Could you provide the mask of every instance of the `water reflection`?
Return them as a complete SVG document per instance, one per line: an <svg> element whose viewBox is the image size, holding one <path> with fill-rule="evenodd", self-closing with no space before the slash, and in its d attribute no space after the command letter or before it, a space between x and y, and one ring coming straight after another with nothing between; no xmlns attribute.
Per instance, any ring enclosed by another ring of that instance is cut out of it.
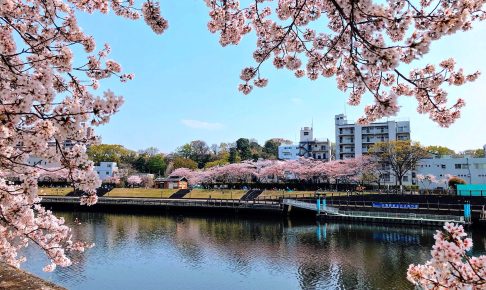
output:
<svg viewBox="0 0 486 290"><path fill-rule="evenodd" d="M37 251L31 249L26 253L31 260L28 270L70 289L277 289L411 289L410 285L404 277L408 264L422 262L428 259L430 248L433 242L434 229L327 223L319 224L309 223L299 224L280 220L274 221L225 218L203 218L87 213L60 213L70 224L76 218L82 221L81 225L73 225L75 237L95 242L97 246L85 254L74 257L74 265L48 274L39 271L45 260ZM480 233L474 233L475 251L483 251L486 240Z"/></svg>

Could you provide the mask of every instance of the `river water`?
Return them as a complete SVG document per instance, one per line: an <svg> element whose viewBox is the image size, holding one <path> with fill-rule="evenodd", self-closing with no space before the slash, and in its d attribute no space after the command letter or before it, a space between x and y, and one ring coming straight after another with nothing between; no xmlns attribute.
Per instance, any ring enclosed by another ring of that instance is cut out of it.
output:
<svg viewBox="0 0 486 290"><path fill-rule="evenodd" d="M416 228L408 226L390 226L334 223L318 224L314 221L253 219L228 217L209 218L193 217L94 213L73 213L59 212L73 228L76 237L93 242L97 245L85 253L74 257L74 264L67 268L59 268L51 273L44 273L40 270L47 260L37 249L31 247L25 252L29 260L23 268L52 282L70 289L232 289L413 289L406 279L406 269L410 263L421 263L429 258L435 230L431 228ZM480 232L474 232L475 252L483 252L486 239ZM73 224L77 218L82 224Z"/></svg>

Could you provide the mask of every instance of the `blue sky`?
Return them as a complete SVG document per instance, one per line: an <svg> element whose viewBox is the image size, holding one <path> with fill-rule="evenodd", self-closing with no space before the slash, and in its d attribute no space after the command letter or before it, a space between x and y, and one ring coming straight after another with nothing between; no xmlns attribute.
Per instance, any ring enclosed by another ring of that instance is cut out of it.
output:
<svg viewBox="0 0 486 290"><path fill-rule="evenodd" d="M96 128L104 143L119 144L134 150L155 146L163 152L169 152L179 146L192 140L201 139L209 143L232 142L241 137L255 138L261 143L270 138L279 137L297 141L300 127L309 126L313 120L316 138L334 138L334 115L346 111L349 120L354 120L362 115L364 105L371 102L371 97L365 97L362 105L355 107L345 106L347 95L336 88L335 79L320 79L316 81L295 78L291 72L275 69L269 64L263 67L264 75L269 78L269 85L262 89L257 89L247 96L240 94L237 90L240 72L243 67L253 65L252 54L254 46L254 37L248 37L238 46L220 47L217 35L212 34L206 29L208 11L203 1L198 0L166 1L161 2L163 15L169 20L169 29L162 35L155 35L143 21L130 21L112 15L107 16L80 14L79 22L84 31L95 36L98 49L107 41L112 48L111 58L120 62L125 72L135 73L135 80L122 84L115 79L101 82L101 90L110 89L125 98L125 103L109 124ZM425 116L416 113L416 100L401 98L400 103L402 108L397 118L411 120L412 138L426 145L444 145L456 150L482 147L486 142L486 57L486 25L480 24L471 31L450 36L433 45L430 54L416 64L437 63L443 59L453 56L466 72L483 71L483 75L475 82L461 87L449 89L449 98L463 97L466 101L462 118L448 129L441 128Z"/></svg>

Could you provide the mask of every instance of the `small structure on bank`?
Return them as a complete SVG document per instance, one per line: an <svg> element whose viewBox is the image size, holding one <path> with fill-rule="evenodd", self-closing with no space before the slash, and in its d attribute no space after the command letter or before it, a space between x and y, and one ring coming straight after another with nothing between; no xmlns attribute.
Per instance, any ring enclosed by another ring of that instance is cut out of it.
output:
<svg viewBox="0 0 486 290"><path fill-rule="evenodd" d="M486 197L486 184L458 184L457 187L457 195L460 196L475 196Z"/></svg>
<svg viewBox="0 0 486 290"><path fill-rule="evenodd" d="M187 178L179 176L170 176L166 178L159 178L155 179L155 187L157 188L170 189L187 189L188 185L188 181Z"/></svg>

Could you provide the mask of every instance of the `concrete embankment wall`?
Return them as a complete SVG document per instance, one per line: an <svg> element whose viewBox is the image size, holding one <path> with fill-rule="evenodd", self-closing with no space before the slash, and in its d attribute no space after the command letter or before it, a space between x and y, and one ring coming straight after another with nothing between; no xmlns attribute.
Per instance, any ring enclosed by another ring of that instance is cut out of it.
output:
<svg viewBox="0 0 486 290"><path fill-rule="evenodd" d="M66 290L66 288L61 287L50 282L44 280L35 276L24 271L10 266L0 262L0 290L6 289L13 290L29 290L33 289L52 290Z"/></svg>
<svg viewBox="0 0 486 290"><path fill-rule="evenodd" d="M48 209L57 210L82 211L103 212L128 213L182 214L185 215L189 214L194 215L235 215L262 216L281 217L283 214L283 208L277 203L268 203L245 202L234 200L208 200L188 201L161 199L152 199L100 198L97 204L90 206L80 205L77 198L63 198L44 198L41 203Z"/></svg>

